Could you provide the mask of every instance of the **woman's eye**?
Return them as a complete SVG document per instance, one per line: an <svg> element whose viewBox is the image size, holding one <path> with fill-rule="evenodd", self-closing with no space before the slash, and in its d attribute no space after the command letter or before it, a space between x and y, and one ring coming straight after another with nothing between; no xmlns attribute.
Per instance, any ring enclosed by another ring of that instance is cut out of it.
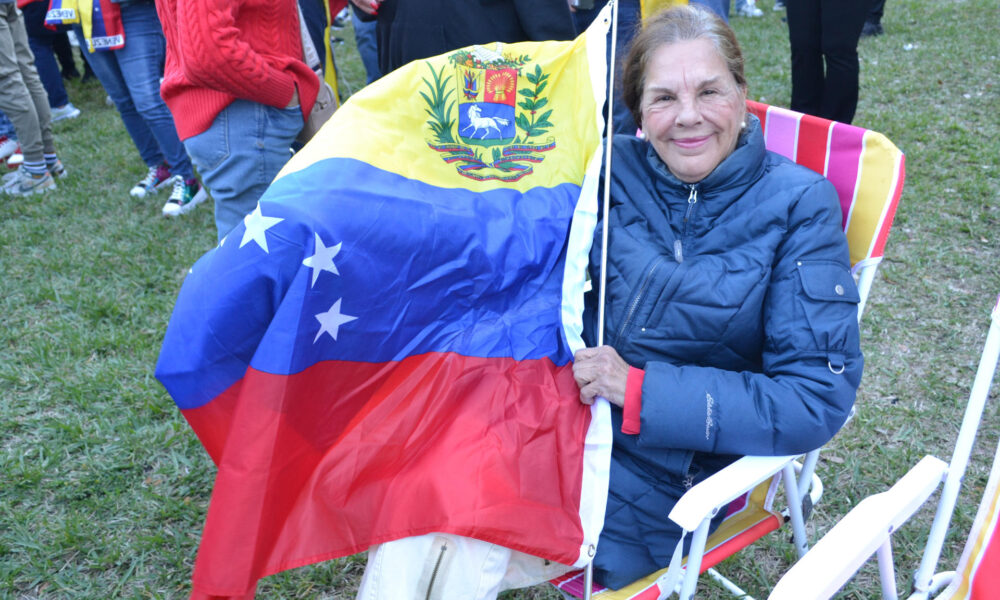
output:
<svg viewBox="0 0 1000 600"><path fill-rule="evenodd" d="M717 90L713 89L706 89L702 91L702 95L714 95L718 93Z"/></svg>

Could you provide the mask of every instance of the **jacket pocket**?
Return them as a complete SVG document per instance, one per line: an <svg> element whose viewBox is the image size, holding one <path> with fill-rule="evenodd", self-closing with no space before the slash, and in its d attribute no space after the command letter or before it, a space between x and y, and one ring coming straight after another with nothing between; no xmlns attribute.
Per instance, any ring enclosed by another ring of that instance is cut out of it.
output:
<svg viewBox="0 0 1000 600"><path fill-rule="evenodd" d="M851 346L850 338L856 334L857 312L856 307L860 299L856 284L848 268L843 264L832 261L813 260L809 261L802 260L797 262L797 268L801 289L797 304L802 317L802 322L808 326L812 339L796 346L809 347L822 352L841 350Z"/></svg>
<svg viewBox="0 0 1000 600"><path fill-rule="evenodd" d="M799 261L798 270L804 294L813 300L821 301L857 303L861 300L856 284L848 269L844 265L831 261Z"/></svg>

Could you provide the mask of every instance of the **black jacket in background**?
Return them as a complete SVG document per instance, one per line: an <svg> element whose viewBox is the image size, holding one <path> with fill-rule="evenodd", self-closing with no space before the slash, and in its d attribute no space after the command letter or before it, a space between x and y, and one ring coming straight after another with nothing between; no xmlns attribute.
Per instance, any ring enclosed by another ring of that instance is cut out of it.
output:
<svg viewBox="0 0 1000 600"><path fill-rule="evenodd" d="M566 40L575 38L575 29L566 0L384 0L378 9L376 33L377 37L379 65L382 72L387 73L411 61L429 57L474 44L485 44L498 41L508 43L523 41ZM372 18L358 10L359 15L368 20Z"/></svg>

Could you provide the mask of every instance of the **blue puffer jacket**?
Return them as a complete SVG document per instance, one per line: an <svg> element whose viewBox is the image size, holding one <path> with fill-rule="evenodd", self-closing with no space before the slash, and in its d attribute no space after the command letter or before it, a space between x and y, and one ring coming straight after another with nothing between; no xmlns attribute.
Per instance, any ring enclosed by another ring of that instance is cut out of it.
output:
<svg viewBox="0 0 1000 600"><path fill-rule="evenodd" d="M845 422L863 371L855 308L859 298L850 270L848 250L835 190L826 179L765 149L759 121L751 116L734 152L703 181L689 186L671 175L650 144L633 137L615 137L611 188L605 338L630 365L644 370L640 434L621 433L621 410L612 407L615 432L606 520L595 561L595 579L614 589L666 565L680 533L666 516L683 490L741 455L778 455L804 452L823 445ZM592 252L593 280L599 281L600 239ZM593 298L587 315L590 343L595 343Z"/></svg>

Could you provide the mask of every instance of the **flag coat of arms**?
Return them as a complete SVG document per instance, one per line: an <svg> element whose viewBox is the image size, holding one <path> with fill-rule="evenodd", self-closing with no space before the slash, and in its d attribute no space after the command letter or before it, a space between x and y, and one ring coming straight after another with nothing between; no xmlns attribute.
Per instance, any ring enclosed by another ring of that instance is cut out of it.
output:
<svg viewBox="0 0 1000 600"><path fill-rule="evenodd" d="M607 403L583 406L572 373L572 353L581 346L583 292L596 215L608 18L573 42L535 42L466 49L405 66L354 95L285 167L249 216L191 268L181 289L162 347L156 373L219 468L194 569L192 597L251 597L260 578L286 569L363 551L373 544L437 531L474 537L568 565L583 566L592 558L604 517L611 436Z"/></svg>

